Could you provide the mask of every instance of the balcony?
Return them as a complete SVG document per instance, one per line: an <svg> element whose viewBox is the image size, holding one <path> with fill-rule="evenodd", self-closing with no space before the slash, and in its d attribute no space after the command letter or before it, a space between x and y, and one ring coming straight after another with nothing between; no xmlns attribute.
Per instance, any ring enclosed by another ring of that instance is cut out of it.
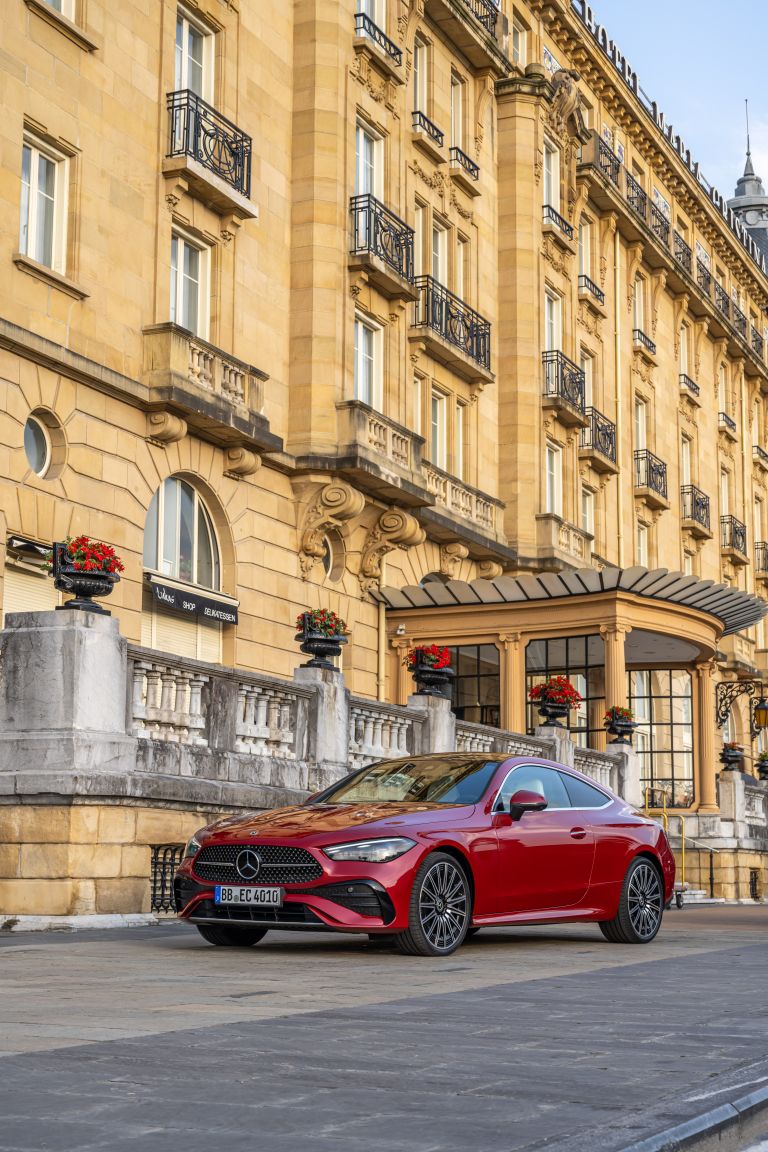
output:
<svg viewBox="0 0 768 1152"><path fill-rule="evenodd" d="M681 395L691 403L697 406L701 405L699 385L694 381L685 373L679 373L679 386Z"/></svg>
<svg viewBox="0 0 768 1152"><path fill-rule="evenodd" d="M596 304L600 306L601 312L605 303L605 293L586 275L580 275L578 278L578 291L580 299L586 299L588 303Z"/></svg>
<svg viewBox="0 0 768 1152"><path fill-rule="evenodd" d="M264 399L264 382L269 378L262 371L235 358L190 332L173 324L167 323L144 328L144 363L142 381L150 390L151 411L158 412L164 408L203 438L221 446L243 446L265 451L279 451L283 445L280 439L269 431L268 421L262 414ZM163 439L161 420L152 421L158 432L152 438ZM164 437L177 440L181 436Z"/></svg>
<svg viewBox="0 0 768 1152"><path fill-rule="evenodd" d="M218 212L233 212L242 219L255 218L258 211L250 204L252 140L193 91L183 90L167 94L168 122L167 153L161 168L167 178L182 178L199 198Z"/></svg>
<svg viewBox="0 0 768 1152"><path fill-rule="evenodd" d="M349 266L351 270L364 272L369 282L379 289L383 294L392 299L415 300L413 253L414 249L414 231L372 195L353 196L350 202L352 241Z"/></svg>
<svg viewBox="0 0 768 1152"><path fill-rule="evenodd" d="M496 38L500 7L492 0L425 0L425 14L439 30L467 59L474 68L489 68L495 80L509 73L509 64Z"/></svg>
<svg viewBox="0 0 768 1152"><path fill-rule="evenodd" d="M690 275L692 274L692 251L690 247L681 235L676 230L673 234L673 255L678 264Z"/></svg>
<svg viewBox="0 0 768 1152"><path fill-rule="evenodd" d="M755 578L764 581L768 581L768 542L759 541L755 543Z"/></svg>
<svg viewBox="0 0 768 1152"><path fill-rule="evenodd" d="M701 291L709 298L711 297L712 277L710 270L697 258L696 269L696 277L698 285Z"/></svg>
<svg viewBox="0 0 768 1152"><path fill-rule="evenodd" d="M753 462L762 472L768 472L768 453L760 445L753 445L752 456L753 454Z"/></svg>
<svg viewBox="0 0 768 1152"><path fill-rule="evenodd" d="M718 431L734 442L738 440L738 435L736 423L731 416L724 412L718 412Z"/></svg>
<svg viewBox="0 0 768 1152"><path fill-rule="evenodd" d="M710 498L694 485L686 485L681 487L681 515L682 527L690 532L694 537L702 539L709 539L712 535L710 524Z"/></svg>
<svg viewBox="0 0 768 1152"><path fill-rule="evenodd" d="M656 345L641 329L637 328L633 330L633 348L638 351L648 359L655 363L656 349Z"/></svg>
<svg viewBox="0 0 768 1152"><path fill-rule="evenodd" d="M583 411L587 424L582 428L580 436L579 458L586 460L596 472L615 474L619 471L616 460L616 426L594 407L588 407Z"/></svg>
<svg viewBox="0 0 768 1152"><path fill-rule="evenodd" d="M376 24L369 15L363 12L358 12L355 16L355 29L356 35L372 42L391 64L398 68L402 66L402 51Z"/></svg>
<svg viewBox="0 0 768 1152"><path fill-rule="evenodd" d="M629 172L625 172L626 196L627 202L632 210L645 222L647 222L648 212L648 198L646 193L638 182L631 176Z"/></svg>
<svg viewBox="0 0 768 1152"><path fill-rule="evenodd" d="M720 533L721 555L735 564L741 566L749 564L747 550L747 541L746 526L733 515L720 515Z"/></svg>
<svg viewBox="0 0 768 1152"><path fill-rule="evenodd" d="M412 116L412 141L418 147L437 164L445 163L444 144L444 134L422 111L413 111Z"/></svg>
<svg viewBox="0 0 768 1152"><path fill-rule="evenodd" d="M737 332L741 335L743 339L747 340L747 320L746 316L738 306L735 301L732 301L731 309L732 311L732 323Z"/></svg>
<svg viewBox="0 0 768 1152"><path fill-rule="evenodd" d="M457 146L452 146L449 150L449 168L450 174L455 183L469 195L477 196L481 193L478 185L480 173L479 166Z"/></svg>
<svg viewBox="0 0 768 1152"><path fill-rule="evenodd" d="M343 401L336 405L338 425L338 456L333 457L333 467L352 481L364 491L389 501L394 499L406 506L420 506L430 503L420 477L423 438L360 401Z"/></svg>
<svg viewBox="0 0 768 1152"><path fill-rule="evenodd" d="M731 311L731 306L730 299L727 293L716 280L714 283L714 300L715 306L718 310L726 319L730 319Z"/></svg>
<svg viewBox="0 0 768 1152"><path fill-rule="evenodd" d="M545 234L553 235L559 243L567 242L564 246L571 252L573 248L573 227L550 205L543 205L543 230Z"/></svg>
<svg viewBox="0 0 768 1152"><path fill-rule="evenodd" d="M666 217L654 204L650 204L650 224L651 230L660 242L667 248L669 247L670 223Z"/></svg>
<svg viewBox="0 0 768 1152"><path fill-rule="evenodd" d="M634 451L634 461L635 475L634 479L635 495L644 500L649 507L660 509L670 508L667 493L667 465L648 450L644 449Z"/></svg>
<svg viewBox="0 0 768 1152"><path fill-rule="evenodd" d="M414 331L410 338L424 343L426 351L470 383L483 385L494 379L490 367L490 347L491 325L487 320L430 276L418 276L415 281L418 297L415 307L412 327Z"/></svg>
<svg viewBox="0 0 768 1152"><path fill-rule="evenodd" d="M762 359L764 358L764 340L757 328L752 324L750 335L750 342L753 352Z"/></svg>
<svg viewBox="0 0 768 1152"><path fill-rule="evenodd" d="M428 492L434 496L436 504L461 520L475 524L484 534L494 536L500 531L500 514L503 506L500 502L479 491L427 461L423 461L422 472Z"/></svg>
<svg viewBox="0 0 768 1152"><path fill-rule="evenodd" d="M546 351L541 354L544 371L543 403L544 409L553 409L562 424L584 427L586 423L585 404L585 379L583 371L560 351Z"/></svg>
<svg viewBox="0 0 768 1152"><path fill-rule="evenodd" d="M550 566L557 569L568 568L581 568L591 565L593 536L555 514L548 513L536 515L536 535L537 555L540 560L555 562Z"/></svg>

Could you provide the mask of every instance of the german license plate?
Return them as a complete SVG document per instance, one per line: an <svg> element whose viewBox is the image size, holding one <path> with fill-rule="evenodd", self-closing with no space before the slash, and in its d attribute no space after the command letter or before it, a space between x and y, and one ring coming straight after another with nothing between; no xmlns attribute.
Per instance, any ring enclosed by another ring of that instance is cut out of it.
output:
<svg viewBox="0 0 768 1152"><path fill-rule="evenodd" d="M214 903L225 905L242 905L272 908L281 908L283 901L283 889L276 887L272 888L268 887L217 885L215 888Z"/></svg>

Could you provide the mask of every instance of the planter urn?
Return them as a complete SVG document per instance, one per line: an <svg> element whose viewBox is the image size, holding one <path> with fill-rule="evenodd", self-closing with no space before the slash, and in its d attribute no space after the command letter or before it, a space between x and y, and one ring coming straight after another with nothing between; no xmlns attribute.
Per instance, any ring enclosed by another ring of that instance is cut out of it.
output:
<svg viewBox="0 0 768 1152"><path fill-rule="evenodd" d="M52 551L52 571L55 587L62 592L70 593L75 597L58 607L64 610L74 610L87 611L110 616L109 610L94 602L94 597L105 597L110 595L116 583L120 578L118 574L99 571L85 571L75 568L64 543L54 543Z"/></svg>

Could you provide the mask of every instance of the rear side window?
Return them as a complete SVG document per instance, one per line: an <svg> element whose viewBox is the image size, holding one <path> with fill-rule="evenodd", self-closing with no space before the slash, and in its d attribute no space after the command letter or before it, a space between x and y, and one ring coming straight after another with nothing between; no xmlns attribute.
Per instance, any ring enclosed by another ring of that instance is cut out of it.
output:
<svg viewBox="0 0 768 1152"><path fill-rule="evenodd" d="M572 806L576 808L597 808L605 806L610 798L596 788L577 778L564 774L562 778L569 795Z"/></svg>
<svg viewBox="0 0 768 1152"><path fill-rule="evenodd" d="M532 791L544 796L549 808L569 808L571 804L563 779L557 771L542 765L528 764L517 766L509 775L502 786L500 797L507 804L513 793L522 790Z"/></svg>

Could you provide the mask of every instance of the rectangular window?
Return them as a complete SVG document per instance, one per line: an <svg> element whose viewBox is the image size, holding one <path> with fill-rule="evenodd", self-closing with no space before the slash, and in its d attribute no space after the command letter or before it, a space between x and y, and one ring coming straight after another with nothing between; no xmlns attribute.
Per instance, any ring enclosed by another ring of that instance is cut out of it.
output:
<svg viewBox="0 0 768 1152"><path fill-rule="evenodd" d="M512 61L521 68L525 68L527 54L526 37L526 30L517 18L513 18L512 27Z"/></svg>
<svg viewBox="0 0 768 1152"><path fill-rule="evenodd" d="M683 555L683 571L684 575L694 575L693 555L686 551Z"/></svg>
<svg viewBox="0 0 768 1152"><path fill-rule="evenodd" d="M718 372L718 410L727 413L728 409L727 382L727 374L725 365L721 363Z"/></svg>
<svg viewBox="0 0 768 1152"><path fill-rule="evenodd" d="M74 0L46 0L47 5L69 19L74 21L75 11L75 7Z"/></svg>
<svg viewBox="0 0 768 1152"><path fill-rule="evenodd" d="M447 229L441 223L434 221L432 228L431 269L431 276L441 284L446 284L447 246Z"/></svg>
<svg viewBox="0 0 768 1152"><path fill-rule="evenodd" d="M593 536L595 531L595 496L594 491L582 484L581 491L581 527L583 531Z"/></svg>
<svg viewBox="0 0 768 1152"><path fill-rule="evenodd" d="M590 407L593 403L593 358L589 353L582 349L580 353L580 367L584 375L584 397L585 407Z"/></svg>
<svg viewBox="0 0 768 1152"><path fill-rule="evenodd" d="M421 436L422 430L424 391L425 381L423 377L415 374L413 385L412 410L412 429L414 433Z"/></svg>
<svg viewBox="0 0 768 1152"><path fill-rule="evenodd" d="M557 515L562 515L562 452L559 446L548 441L546 448L545 464L546 468L545 483L545 512Z"/></svg>
<svg viewBox="0 0 768 1152"><path fill-rule="evenodd" d="M382 200L383 166L381 162L382 140L366 125L358 121L356 128L355 140L356 148L355 195L372 195Z"/></svg>
<svg viewBox="0 0 768 1152"><path fill-rule="evenodd" d="M416 275L421 275L425 272L424 265L426 226L426 206L417 203L415 211L414 230L414 270Z"/></svg>
<svg viewBox="0 0 768 1152"><path fill-rule="evenodd" d="M32 139L23 142L22 155L20 225L19 252L63 275L66 269L66 220L68 163L66 158Z"/></svg>
<svg viewBox="0 0 768 1152"><path fill-rule="evenodd" d="M446 469L446 396L438 390L433 388L431 392L430 403L430 452L431 462L439 468Z"/></svg>
<svg viewBox="0 0 768 1152"><path fill-rule="evenodd" d="M637 524L636 539L636 560L637 564L644 567L648 567L648 530L647 526L641 524Z"/></svg>
<svg viewBox="0 0 768 1152"><path fill-rule="evenodd" d="M467 406L462 402L457 402L456 409L456 429L455 452L455 474L459 480L465 480L466 463L465 456L466 432L466 418Z"/></svg>
<svg viewBox="0 0 768 1152"><path fill-rule="evenodd" d="M552 292L545 292L545 351L557 351L561 349L561 298Z"/></svg>
<svg viewBox="0 0 768 1152"><path fill-rule="evenodd" d="M355 399L375 408L380 407L380 379L381 375L380 352L380 340L381 332L379 328L360 317L356 317L354 332L354 393Z"/></svg>
<svg viewBox="0 0 768 1152"><path fill-rule="evenodd" d="M544 146L543 169L543 205L549 205L559 212L560 204L559 153L558 149L546 140Z"/></svg>
<svg viewBox="0 0 768 1152"><path fill-rule="evenodd" d="M692 484L691 473L691 440L685 436L681 436L680 455L681 482L684 486Z"/></svg>
<svg viewBox="0 0 768 1152"><path fill-rule="evenodd" d="M591 231L589 222L582 219L579 224L578 237L578 270L580 276L586 276L591 278Z"/></svg>
<svg viewBox="0 0 768 1152"><path fill-rule="evenodd" d="M183 8L177 10L175 49L175 91L188 90L209 103L213 103L213 35Z"/></svg>
<svg viewBox="0 0 768 1152"><path fill-rule="evenodd" d="M464 107L464 82L453 72L451 78L450 101L451 145L464 150L464 133L463 129Z"/></svg>
<svg viewBox="0 0 768 1152"><path fill-rule="evenodd" d="M753 520L754 538L755 542L764 541L763 532L763 520L762 509L763 507L761 499L755 499L753 510Z"/></svg>
<svg viewBox="0 0 768 1152"><path fill-rule="evenodd" d="M204 339L208 339L208 316L209 250L175 230L172 234L171 252L170 321Z"/></svg>
<svg viewBox="0 0 768 1152"><path fill-rule="evenodd" d="M645 287L644 280L640 277L636 277L633 286L633 328L644 332L645 315L644 308L644 293Z"/></svg>
<svg viewBox="0 0 768 1152"><path fill-rule="evenodd" d="M720 511L721 515L725 516L730 514L730 476L727 470L722 469L720 475Z"/></svg>
<svg viewBox="0 0 768 1152"><path fill-rule="evenodd" d="M413 110L428 115L428 48L426 43L417 37L414 44L413 59L413 95L414 99Z"/></svg>
<svg viewBox="0 0 768 1152"><path fill-rule="evenodd" d="M647 403L638 397L635 397L634 404L634 447L636 451L641 451L647 449Z"/></svg>
<svg viewBox="0 0 768 1152"><path fill-rule="evenodd" d="M456 254L456 262L454 282L454 290L456 295L464 301L468 301L469 275L469 241L460 235L457 239Z"/></svg>
<svg viewBox="0 0 768 1152"><path fill-rule="evenodd" d="M679 370L681 374L688 375L688 348L689 330L687 325L683 323L680 327L679 338Z"/></svg>

